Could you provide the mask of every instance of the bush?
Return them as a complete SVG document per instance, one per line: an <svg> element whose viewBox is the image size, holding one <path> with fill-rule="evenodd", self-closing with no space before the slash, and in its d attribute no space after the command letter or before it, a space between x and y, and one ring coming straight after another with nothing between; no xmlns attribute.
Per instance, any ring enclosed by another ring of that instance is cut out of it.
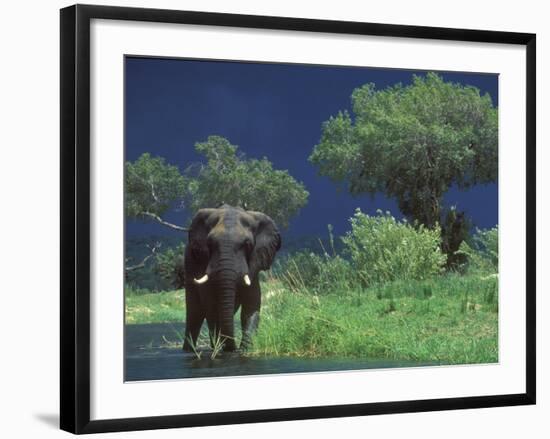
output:
<svg viewBox="0 0 550 439"><path fill-rule="evenodd" d="M130 284L125 286L125 293L126 297L131 296L138 296L150 294L153 292L151 290L147 288L143 288L135 285Z"/></svg>
<svg viewBox="0 0 550 439"><path fill-rule="evenodd" d="M277 265L275 271L278 277L291 291L298 292L308 292L318 295L332 293L338 291L346 291L352 288L357 282L352 270L350 262L336 254L332 256L327 253L320 255L310 251L299 251L289 256Z"/></svg>
<svg viewBox="0 0 550 439"><path fill-rule="evenodd" d="M293 290L300 288L310 288L315 286L320 273L320 256L308 250L302 250L289 255L277 262L274 271L279 278L288 286Z"/></svg>
<svg viewBox="0 0 550 439"><path fill-rule="evenodd" d="M466 256L466 270L471 272L498 273L498 225L492 228L485 230L477 229L476 232L469 241L462 242L460 247L458 253Z"/></svg>
<svg viewBox="0 0 550 439"><path fill-rule="evenodd" d="M167 248L165 251L161 252L156 255L156 262L154 270L158 275L172 287L179 288L183 288L183 258L185 250L185 245L181 243L176 246Z"/></svg>
<svg viewBox="0 0 550 439"><path fill-rule="evenodd" d="M422 225L414 226L404 221L398 221L387 212L384 216L380 210L378 216L370 216L357 209L355 214L350 220L352 229L346 236L342 238L350 254L354 269L361 278L368 286L400 279L411 280L409 279L423 280L441 273L446 262L446 256L442 253L440 248L441 232L439 227L428 229Z"/></svg>

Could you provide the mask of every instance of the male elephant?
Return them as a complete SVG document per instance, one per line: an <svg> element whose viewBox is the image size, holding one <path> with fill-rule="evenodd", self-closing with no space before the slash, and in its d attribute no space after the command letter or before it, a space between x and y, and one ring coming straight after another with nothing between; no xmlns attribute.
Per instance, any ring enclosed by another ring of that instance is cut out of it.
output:
<svg viewBox="0 0 550 439"><path fill-rule="evenodd" d="M281 238L274 221L263 213L245 210L224 204L218 208L208 208L199 210L191 224L184 262L184 278L186 293L186 322L185 339L183 349L189 351L195 345L203 322L206 317L212 343L216 340L222 341L224 351L234 351L236 348L233 319L240 305L242 333L240 349L245 350L251 345L251 336L258 327L261 298L258 275L260 271L269 269L277 252L281 246Z"/></svg>

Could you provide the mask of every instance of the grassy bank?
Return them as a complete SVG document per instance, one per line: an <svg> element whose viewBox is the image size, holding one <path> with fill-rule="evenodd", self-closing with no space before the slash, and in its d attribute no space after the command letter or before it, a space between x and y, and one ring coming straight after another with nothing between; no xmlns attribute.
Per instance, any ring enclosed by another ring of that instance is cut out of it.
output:
<svg viewBox="0 0 550 439"><path fill-rule="evenodd" d="M364 290L330 291L316 295L307 292L289 291L280 281L272 279L263 284L263 299L260 328L255 340L254 351L249 355L285 355L319 357L327 356L395 359L404 360L433 361L448 364L498 362L498 302L496 277L446 275L423 281L403 282L397 281ZM126 295L126 323L138 323L179 322L184 321L184 294L182 290L155 294Z"/></svg>
<svg viewBox="0 0 550 439"><path fill-rule="evenodd" d="M132 294L127 289L125 297L125 324L163 323L168 322L183 322L185 317L185 295L184 290L170 291L166 292L142 294Z"/></svg>

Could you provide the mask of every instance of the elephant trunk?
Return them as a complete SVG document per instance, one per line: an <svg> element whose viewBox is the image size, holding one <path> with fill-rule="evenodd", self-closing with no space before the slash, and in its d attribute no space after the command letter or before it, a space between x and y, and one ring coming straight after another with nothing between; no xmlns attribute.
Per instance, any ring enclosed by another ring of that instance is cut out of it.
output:
<svg viewBox="0 0 550 439"><path fill-rule="evenodd" d="M237 274L232 270L223 270L218 273L217 279L218 299L218 321L219 335L221 340L224 344L223 351L234 351L236 347L234 335L234 323L235 301L237 278Z"/></svg>

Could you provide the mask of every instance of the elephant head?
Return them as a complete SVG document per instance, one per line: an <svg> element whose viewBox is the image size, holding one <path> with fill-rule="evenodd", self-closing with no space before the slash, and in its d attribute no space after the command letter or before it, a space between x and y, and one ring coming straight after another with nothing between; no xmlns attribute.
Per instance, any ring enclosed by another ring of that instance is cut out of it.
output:
<svg viewBox="0 0 550 439"><path fill-rule="evenodd" d="M277 252L281 246L280 234L273 220L268 216L260 212L248 211L226 205L216 208L199 209L190 226L185 258L185 281L187 290L201 290L200 295L210 296L202 300L210 309L215 308L216 315L209 318L214 319L217 333L226 339L224 349L234 350L234 336L233 317L236 307L236 296L239 292L256 289L259 296L258 271L269 269Z"/></svg>

